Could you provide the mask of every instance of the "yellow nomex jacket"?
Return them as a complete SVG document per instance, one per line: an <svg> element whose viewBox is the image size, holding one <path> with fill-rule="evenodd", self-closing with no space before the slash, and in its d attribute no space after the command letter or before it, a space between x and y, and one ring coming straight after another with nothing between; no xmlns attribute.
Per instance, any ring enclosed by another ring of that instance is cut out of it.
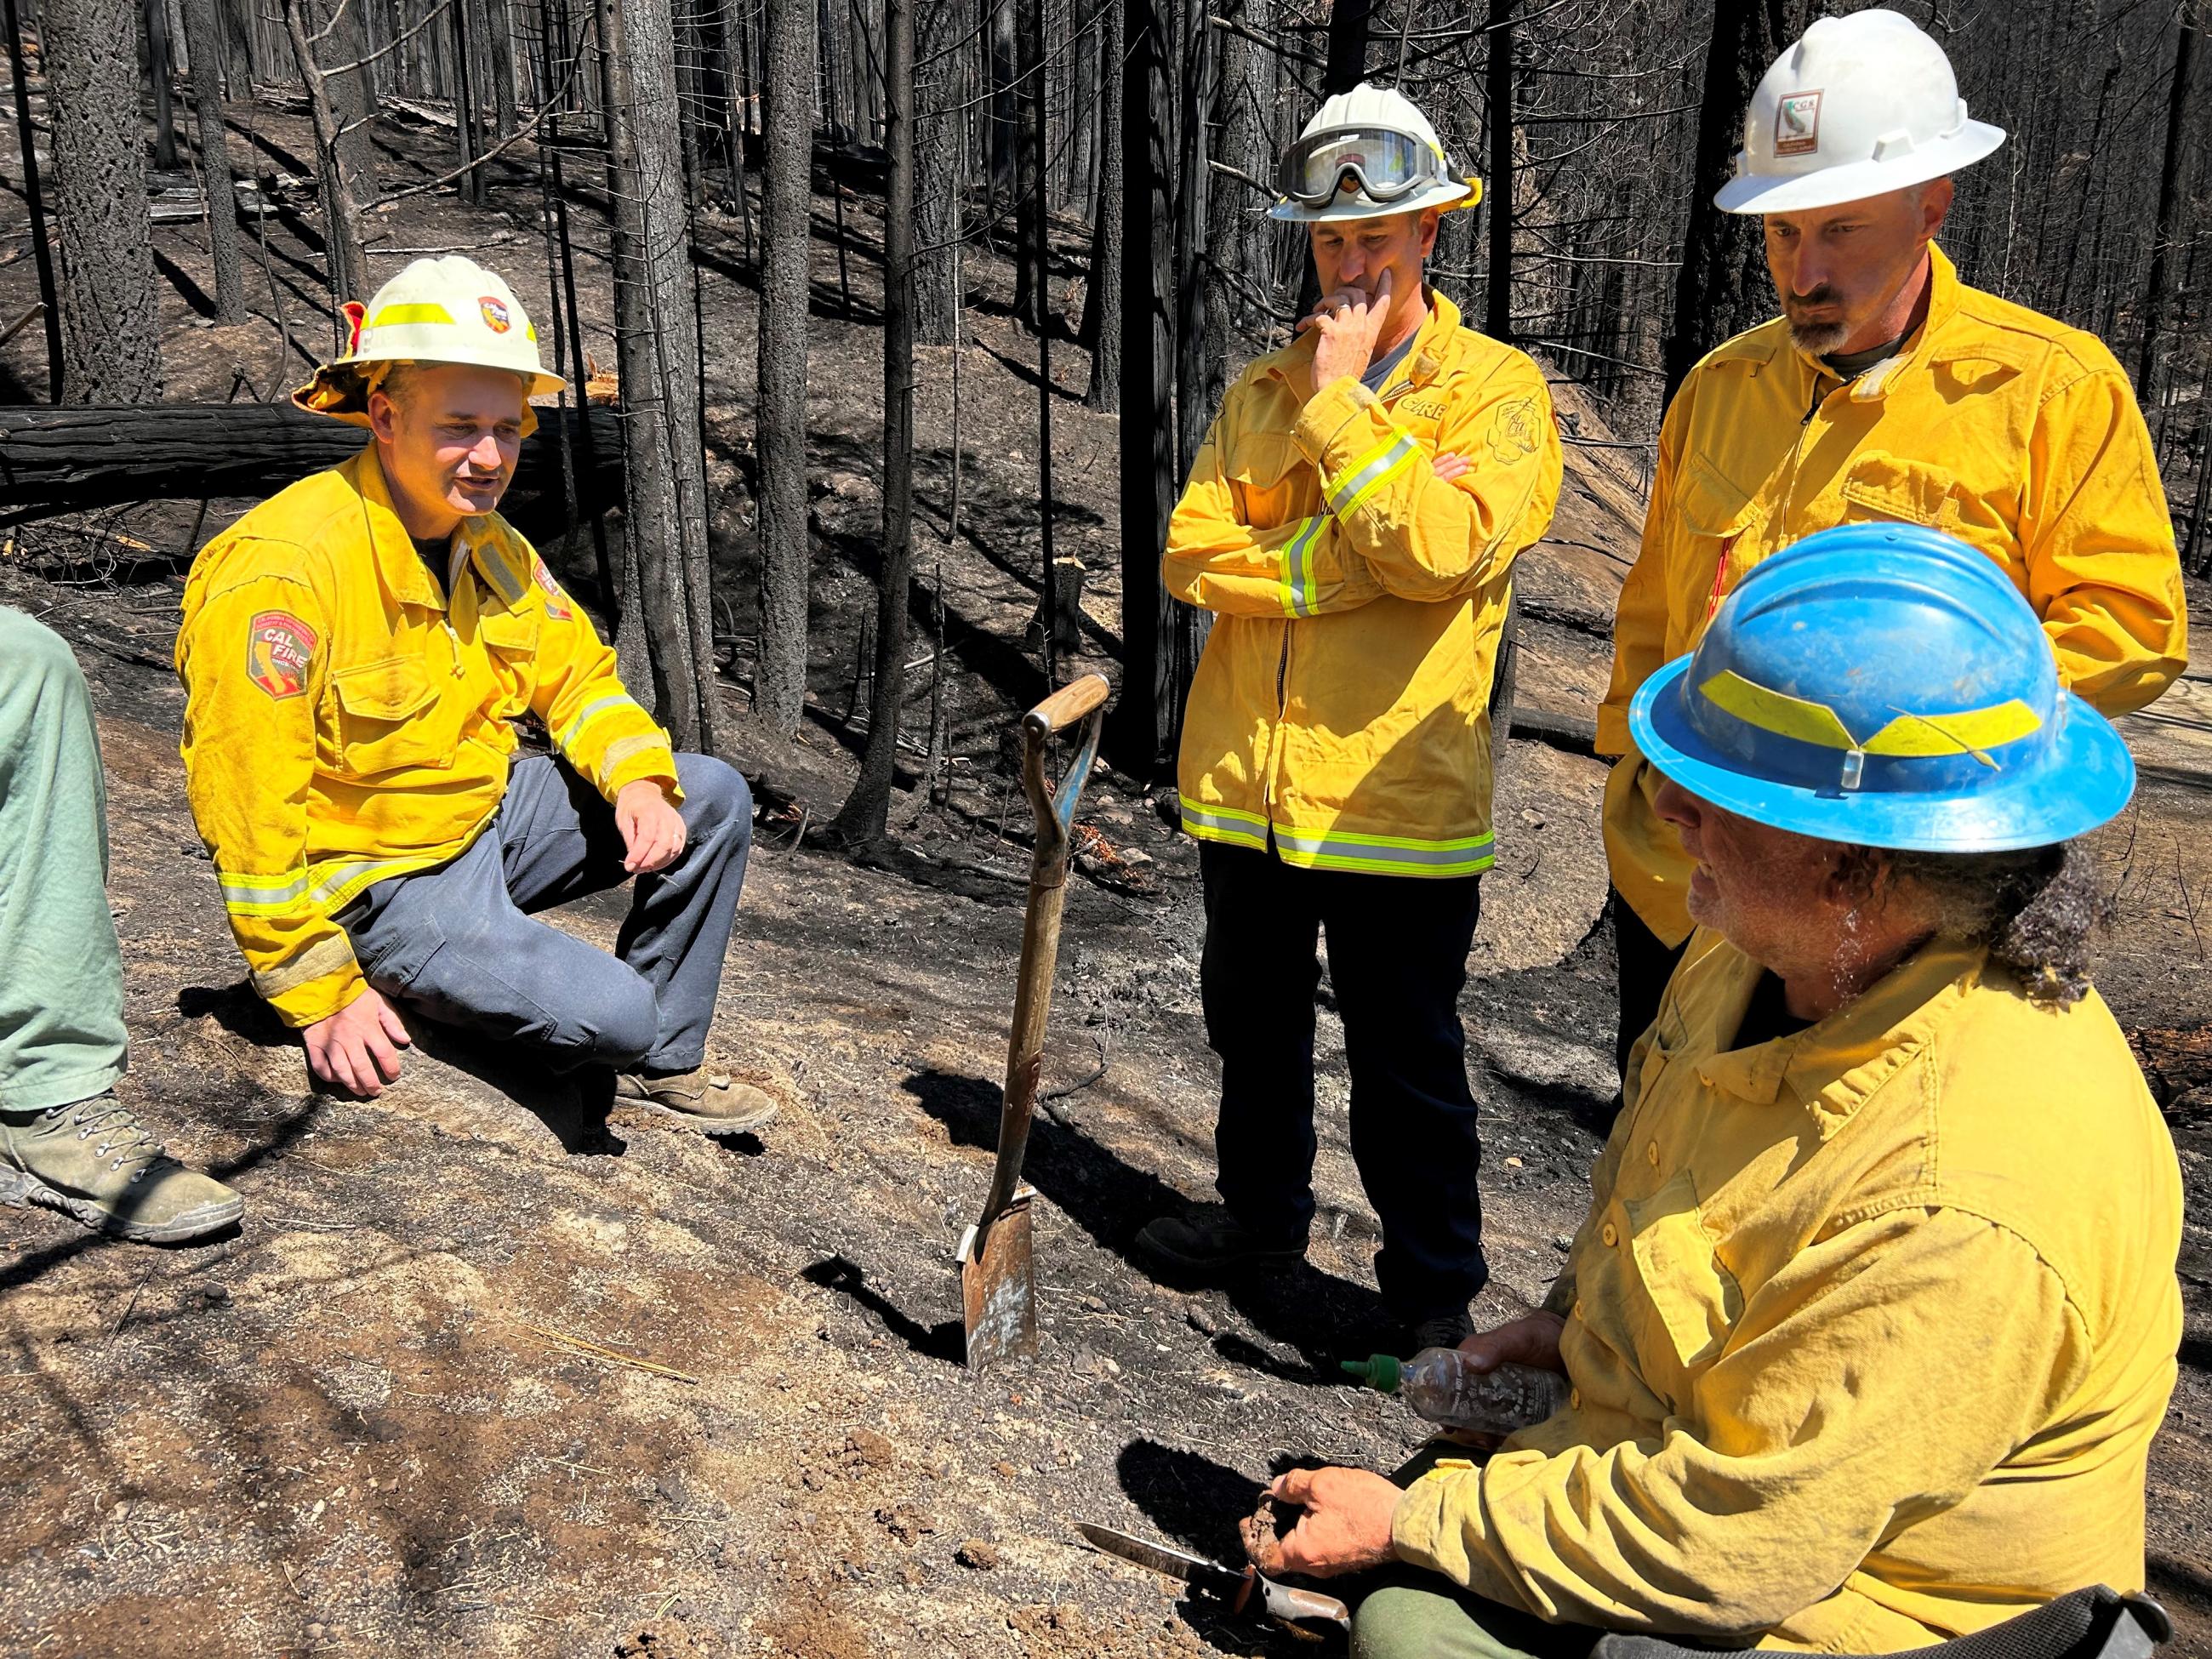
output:
<svg viewBox="0 0 2212 1659"><path fill-rule="evenodd" d="M1398 1553L1486 1596L1553 1620L1706 1637L1753 1638L1766 1647L1881 1654L1980 1629L2080 1586L2142 1587L2146 1460L2176 1377L2182 1189L2172 1144L2115 1019L2095 994L2063 1011L2038 1008L1982 950L1936 940L1857 999L1802 1033L1738 1049L1732 1042L1762 969L1716 936L1698 933L1632 1062L1625 1106L1594 1171L1592 1200L1550 1306L1569 1311L1560 1348L1572 1388L1566 1410L1511 1437L1485 1468L1448 1469L1415 1482L1394 1515Z"/></svg>
<svg viewBox="0 0 2212 1659"><path fill-rule="evenodd" d="M1960 283L1942 250L1931 246L1932 283L1927 320L1896 356L1848 384L1793 345L1780 319L1726 342L1692 369L1666 412L1640 553L1618 601L1613 678L1597 721L1600 751L1626 756L1609 781L1603 824L1613 883L1644 923L1670 945L1691 932L1684 896L1690 871L1675 832L1650 809L1658 780L1632 750L1626 714L1635 691L1662 664L1693 649L1722 597L1763 558L1813 533L1845 522L1898 521L1931 526L1979 549L2001 565L2044 619L2063 683L2110 717L2145 706L2163 692L2187 660L2185 601L2173 534L2149 438L2124 373L2096 337Z"/></svg>
<svg viewBox="0 0 2212 1659"><path fill-rule="evenodd" d="M1557 499L1562 464L1547 387L1531 359L1464 327L1451 301L1430 292L1430 315L1379 396L1351 378L1315 391L1310 337L1255 361L1227 394L1170 524L1163 577L1174 597L1218 613L1187 703L1178 774L1184 827L1198 838L1265 850L1297 866L1437 877L1477 873L1494 863L1487 702L1514 556L1544 533ZM1451 483L1436 478L1432 463L1445 452L1468 457L1472 470Z"/></svg>
<svg viewBox="0 0 2212 1659"><path fill-rule="evenodd" d="M639 778L676 784L668 739L617 679L613 656L523 538L495 514L465 520L451 541L452 602L424 565L393 508L373 444L345 465L305 479L258 506L200 552L187 583L175 659L187 696L182 748L190 803L255 988L291 1025L306 1025L343 1008L365 983L335 912L372 882L448 860L487 826L505 793L518 716L535 716L570 763L608 798Z"/></svg>

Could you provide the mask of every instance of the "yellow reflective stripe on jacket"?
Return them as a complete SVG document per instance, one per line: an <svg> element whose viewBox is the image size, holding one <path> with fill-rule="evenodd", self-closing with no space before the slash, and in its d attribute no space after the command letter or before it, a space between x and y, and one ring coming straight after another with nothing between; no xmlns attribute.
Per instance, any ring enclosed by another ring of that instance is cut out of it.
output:
<svg viewBox="0 0 2212 1659"><path fill-rule="evenodd" d="M1495 864L1494 835L1490 832L1443 842L1336 832L1314 834L1274 826L1275 846L1285 862L1300 867L1431 877L1462 876L1480 873Z"/></svg>
<svg viewBox="0 0 2212 1659"><path fill-rule="evenodd" d="M228 912L239 916L276 916L326 912L336 908L375 880L444 862L448 854L345 861L318 865L312 875L303 871L287 877L217 873L219 889Z"/></svg>
<svg viewBox="0 0 2212 1659"><path fill-rule="evenodd" d="M1317 599L1311 562L1312 547L1329 521L1325 515L1316 515L1303 520L1297 532L1283 549L1283 606L1285 616L1302 618L1312 616Z"/></svg>
<svg viewBox="0 0 2212 1659"><path fill-rule="evenodd" d="M1412 436L1401 431L1359 459L1340 480L1324 481L1330 512L1340 518L1352 511L1366 495L1401 467L1412 463L1419 454L1419 447Z"/></svg>
<svg viewBox="0 0 2212 1659"><path fill-rule="evenodd" d="M1185 799L1180 803L1183 828L1195 838L1216 841L1266 850L1270 827L1266 818L1220 805L1200 805Z"/></svg>
<svg viewBox="0 0 2212 1659"><path fill-rule="evenodd" d="M638 706L625 690L617 690L590 702L571 719L556 740L565 752L593 720L611 711Z"/></svg>
<svg viewBox="0 0 2212 1659"><path fill-rule="evenodd" d="M216 871L219 890L227 909L235 915L257 915L285 914L297 908L307 890L308 878L304 870L276 875Z"/></svg>

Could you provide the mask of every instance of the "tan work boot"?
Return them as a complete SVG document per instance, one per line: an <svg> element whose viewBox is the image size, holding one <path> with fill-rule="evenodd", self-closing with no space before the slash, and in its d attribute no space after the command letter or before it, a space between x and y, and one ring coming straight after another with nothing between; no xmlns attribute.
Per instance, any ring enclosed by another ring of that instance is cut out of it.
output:
<svg viewBox="0 0 2212 1659"><path fill-rule="evenodd" d="M140 1243L177 1243L212 1233L238 1222L244 1208L242 1196L209 1176L183 1168L110 1091L35 1114L0 1117L0 1202L14 1207L33 1205L60 1212L97 1231Z"/></svg>
<svg viewBox="0 0 2212 1659"><path fill-rule="evenodd" d="M777 1102L764 1091L703 1066L682 1073L617 1073L615 1080L615 1098L661 1110L710 1134L733 1133L756 1129L772 1121L781 1109Z"/></svg>

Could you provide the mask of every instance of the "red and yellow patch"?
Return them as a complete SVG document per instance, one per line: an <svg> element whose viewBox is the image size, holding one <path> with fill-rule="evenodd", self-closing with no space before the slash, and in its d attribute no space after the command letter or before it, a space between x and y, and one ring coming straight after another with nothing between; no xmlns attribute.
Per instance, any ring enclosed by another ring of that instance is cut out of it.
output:
<svg viewBox="0 0 2212 1659"><path fill-rule="evenodd" d="M273 699L283 700L301 695L305 691L307 672L319 639L314 630L299 618L280 610L256 613L251 620L246 664L247 677Z"/></svg>
<svg viewBox="0 0 2212 1659"><path fill-rule="evenodd" d="M481 314L487 326L495 333L502 334L508 332L512 325L510 314L504 302L493 295L480 296L478 302Z"/></svg>
<svg viewBox="0 0 2212 1659"><path fill-rule="evenodd" d="M549 617L563 621L573 619L574 613L563 592L540 556L533 561L533 576L543 591L545 612Z"/></svg>

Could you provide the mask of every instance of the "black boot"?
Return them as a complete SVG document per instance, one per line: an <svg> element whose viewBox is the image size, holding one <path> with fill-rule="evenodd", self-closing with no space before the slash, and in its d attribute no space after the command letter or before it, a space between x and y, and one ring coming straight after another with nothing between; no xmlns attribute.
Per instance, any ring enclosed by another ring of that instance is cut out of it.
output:
<svg viewBox="0 0 2212 1659"><path fill-rule="evenodd" d="M1307 1244L1303 1232L1294 1237L1270 1237L1253 1232L1220 1204L1194 1206L1186 1216L1158 1218L1140 1230L1134 1240L1137 1252L1154 1263L1187 1275L1204 1275L1238 1266L1289 1262L1302 1259Z"/></svg>

